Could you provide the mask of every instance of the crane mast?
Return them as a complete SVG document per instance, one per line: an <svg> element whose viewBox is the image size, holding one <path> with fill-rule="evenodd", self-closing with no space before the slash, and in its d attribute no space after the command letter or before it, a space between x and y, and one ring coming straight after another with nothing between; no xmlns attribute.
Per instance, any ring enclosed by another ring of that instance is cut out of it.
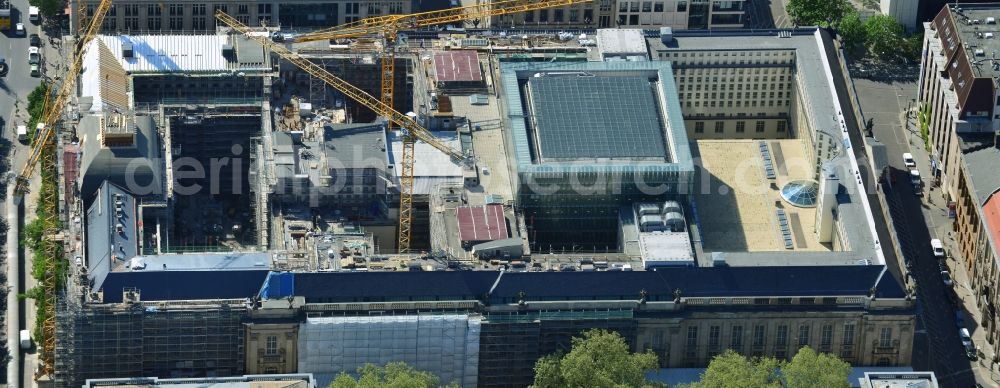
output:
<svg viewBox="0 0 1000 388"><path fill-rule="evenodd" d="M54 101L50 100L53 84L48 87L43 106L42 128L36 133L28 159L16 179L14 190L15 202L21 202L29 189L30 180L46 148L52 144L57 123L75 90L75 83L82 69L83 57L87 46L101 28L104 18L111 6L113 0L102 0L95 10L88 26L77 42L72 62L59 87ZM34 376L36 380L54 374L56 343L56 309L58 286L61 280L58 274L58 267L61 259L62 249L57 220L57 198L43 198L44 205L47 209L46 228L41 245L44 254L50 258L44 262L44 275L41 284L46 302L43 306L44 320L42 324L42 337L39 341L41 346L39 367Z"/></svg>
<svg viewBox="0 0 1000 388"><path fill-rule="evenodd" d="M257 42L275 54L343 93L351 99L385 117L388 122L403 129L403 156L401 164L400 189L400 240L407 245L399 247L405 250L409 245L409 228L412 211L413 166L414 158L413 153L415 141L422 141L450 156L454 160L463 162L466 158L462 153L439 140L410 117L393 109L390 98L386 99L387 94L383 93L383 99L376 98L328 72L322 67L263 36L253 34L251 29L226 13L219 11L216 18L243 35Z"/></svg>
<svg viewBox="0 0 1000 388"><path fill-rule="evenodd" d="M376 16L295 37L292 42L307 42L320 40L354 38L374 35L383 38L383 50L381 54L381 102L393 108L395 53L395 44L399 30L403 30L485 18L509 14L587 3L593 0L506 0L405 15L394 15ZM397 246L401 253L409 250L411 237L414 148L413 137L403 136L402 173L400 179L400 212L398 242Z"/></svg>

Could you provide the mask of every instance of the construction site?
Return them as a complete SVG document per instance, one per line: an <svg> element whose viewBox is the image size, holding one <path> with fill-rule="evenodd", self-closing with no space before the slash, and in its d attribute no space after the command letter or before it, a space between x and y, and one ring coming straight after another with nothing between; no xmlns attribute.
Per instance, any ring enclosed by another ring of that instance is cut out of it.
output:
<svg viewBox="0 0 1000 388"><path fill-rule="evenodd" d="M698 46L734 53L744 49L726 37L641 30L508 31L423 28L583 2L564 0L417 15L379 25L353 24L307 33L250 27L221 11L216 35L84 35L78 75L80 95L60 97L79 115L55 141L61 174L63 232L70 279L63 290L49 289L59 322L50 321L42 356L58 386L80 386L88 379L136 377L177 378L311 372L322 382L366 363L403 359L466 386L504 386L529 382L534 358L558 349L583 327L611 327L639 337L634 305L661 301L665 314L682 313L680 289L663 285L685 282L685 271L714 279L729 276L727 267L790 266L773 279L801 276L799 266L885 265L877 240L866 226L875 223L851 173L857 162L835 149L847 139L836 130L836 110L816 104L832 92L817 70L815 30L785 37L753 36L756 62L704 64L685 55ZM773 67L782 91L772 112L714 113L699 106L723 108L724 97L690 97L689 75L729 67L739 72ZM858 309L855 293L882 287L893 304L906 293L884 282L875 267L850 269L866 282L843 299ZM568 272L588 272L594 295L579 296ZM607 290L596 272L634 272ZM503 367L514 352L518 378L508 381ZM709 284L686 286L712 295L729 293ZM744 185L761 190L714 195ZM759 117L748 136L744 117ZM705 122L714 122L715 133L705 133ZM670 365L694 363L675 356ZM627 277L644 285L633 291Z"/></svg>

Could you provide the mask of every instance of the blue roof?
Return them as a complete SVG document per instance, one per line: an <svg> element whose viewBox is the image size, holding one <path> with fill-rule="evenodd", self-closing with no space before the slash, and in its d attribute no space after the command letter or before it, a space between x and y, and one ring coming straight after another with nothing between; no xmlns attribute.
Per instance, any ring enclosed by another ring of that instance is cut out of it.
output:
<svg viewBox="0 0 1000 388"><path fill-rule="evenodd" d="M398 300L479 299L485 295L497 278L498 272L488 271L434 271L432 272L335 272L313 273L295 273L294 285L295 295L305 297L307 302L319 301L328 302L340 302Z"/></svg>
<svg viewBox="0 0 1000 388"><path fill-rule="evenodd" d="M225 299L249 298L257 295L268 273L268 270L236 270L232 271L167 271L145 272L113 272L108 274L101 288L104 292L104 303L119 303L123 301L123 291L127 288L139 289L141 301L190 300Z"/></svg>
<svg viewBox="0 0 1000 388"><path fill-rule="evenodd" d="M801 267L783 266L779 267L687 267L665 268L654 271L609 272L506 273L491 295L492 299L516 297L520 291L525 291L527 300L556 300L577 298L618 299L637 299L640 292L645 289L650 300L672 300L674 290L680 289L683 297L799 296L827 296L866 295L871 288L875 287L884 266L807 266ZM891 274L886 274L880 285L877 296L890 298L906 296L896 281L892 281Z"/></svg>
<svg viewBox="0 0 1000 388"><path fill-rule="evenodd" d="M503 273L488 271L323 273L295 273L294 295L306 297L307 301L340 302L410 300L482 299L488 292L492 301L503 303L525 291L527 300L548 300L637 299L640 292L645 289L650 300L672 300L674 289L680 289L684 297L797 296L864 296L875 286L879 298L902 298L906 294L888 272L883 275L884 266L858 266L760 267L689 267L667 268L655 271L611 272L549 272Z"/></svg>
<svg viewBox="0 0 1000 388"><path fill-rule="evenodd" d="M232 299L260 296L265 299L281 299L292 295L304 297L310 303L460 300L485 300L488 294L490 303L511 303L523 291L528 301L553 300L636 300L644 289L651 301L671 300L675 289L680 289L684 297L799 296L864 296L875 286L879 298L904 298L905 293L896 280L881 266L857 266L759 267L688 267L666 268L655 271L609 272L540 272L504 273L489 271L269 273L265 270L118 272L110 273L103 285L105 304L122 302L122 289L138 288L143 301L177 300Z"/></svg>

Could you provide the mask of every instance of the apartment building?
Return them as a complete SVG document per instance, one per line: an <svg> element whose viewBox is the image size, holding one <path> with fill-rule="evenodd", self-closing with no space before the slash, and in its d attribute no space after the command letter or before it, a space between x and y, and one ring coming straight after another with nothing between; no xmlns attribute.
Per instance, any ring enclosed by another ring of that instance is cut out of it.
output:
<svg viewBox="0 0 1000 388"><path fill-rule="evenodd" d="M995 168L1000 165L1000 150L997 135L1000 128L1000 102L996 80L1000 75L1000 59L996 56L1000 46L996 38L1000 33L1000 3L986 4L947 4L930 23L924 23L925 31L922 66L919 84L919 96L921 107L929 112L928 125L932 164L932 183L941 186L941 193L953 209L955 238L959 251L949 253L965 265L969 273L982 319L979 323L986 333L987 339L992 345L1000 332L997 327L995 306L1000 302L996 290L1000 277L997 249L1000 236L1000 202L997 193L1000 187Z"/></svg>
<svg viewBox="0 0 1000 388"><path fill-rule="evenodd" d="M248 2L225 0L209 3L186 1L163 2L146 0L127 0L113 5L105 17L102 33L122 33L197 32L214 31L217 25L213 13L219 10L229 13L245 24L252 25L262 24L294 30L323 28L351 22L367 17L391 14L403 14L425 11L427 6L421 2L389 1L354 1L340 0L319 2L306 0L281 1L263 0ZM495 17L492 22L492 27L585 28L628 27L639 28L671 27L677 29L697 29L742 28L745 22L745 0L683 0L629 1L599 0L593 2ZM76 28L79 18L79 7L74 0L70 5L72 27ZM89 17L100 1L83 0Z"/></svg>
<svg viewBox="0 0 1000 388"><path fill-rule="evenodd" d="M126 0L112 5L103 22L102 33L127 33L132 34L177 32L214 32L218 24L213 14L220 10L233 16L241 22L248 25L280 26L284 29L309 29L324 28L354 21L365 17L392 14L402 14L414 12L414 3L405 1L316 1L304 0L282 1L239 1L229 0L207 3L188 1L177 1L167 2L144 0ZM78 2L73 1L70 5L72 28L77 28L80 19ZM92 0L84 0L88 19L100 2Z"/></svg>
<svg viewBox="0 0 1000 388"><path fill-rule="evenodd" d="M534 11L497 17L492 22L494 28L518 27L585 28L606 28L610 27L631 28L647 28L670 27L677 29L697 29L742 28L746 20L744 13L745 0L661 0L631 1L597 0L592 2L565 7Z"/></svg>

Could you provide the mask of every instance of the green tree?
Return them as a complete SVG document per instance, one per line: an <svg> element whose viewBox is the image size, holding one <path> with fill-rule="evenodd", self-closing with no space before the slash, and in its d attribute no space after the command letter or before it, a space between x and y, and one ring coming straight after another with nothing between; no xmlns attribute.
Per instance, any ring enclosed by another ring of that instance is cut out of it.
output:
<svg viewBox="0 0 1000 388"><path fill-rule="evenodd" d="M748 358L738 353L728 350L712 359L707 369L702 373L700 381L689 385L684 388L733 388L752 387L775 388L810 388L814 387L835 388L849 387L848 378L850 371L850 365L833 355L827 354L818 354L809 347L802 347L790 362L779 361L773 358Z"/></svg>
<svg viewBox="0 0 1000 388"><path fill-rule="evenodd" d="M838 34L842 39L846 49L850 52L855 52L864 48L866 40L866 33L864 23L861 21L860 16L855 10L849 10L839 24L838 29Z"/></svg>
<svg viewBox="0 0 1000 388"><path fill-rule="evenodd" d="M630 353L628 345L619 333L596 329L585 332L583 336L573 338L571 351L565 355L555 354L543 357L536 362L534 388L591 387L632 387L655 386L646 380L645 372L658 368L658 357L651 352L641 353Z"/></svg>
<svg viewBox="0 0 1000 388"><path fill-rule="evenodd" d="M846 362L831 354L817 353L808 347L802 347L790 362L782 368L782 375L788 388L807 388L812 387L849 388L848 378L852 367Z"/></svg>
<svg viewBox="0 0 1000 388"><path fill-rule="evenodd" d="M30 5L39 7L39 11L43 14L47 16L56 16L60 15L63 11L66 4L64 0L29 0Z"/></svg>
<svg viewBox="0 0 1000 388"><path fill-rule="evenodd" d="M749 387L772 388L781 388L782 384L778 372L781 362L772 358L747 358L742 355L731 350L725 352L713 358L708 367L702 374L699 382L692 384L687 388L738 388Z"/></svg>
<svg viewBox="0 0 1000 388"><path fill-rule="evenodd" d="M845 0L789 0L786 10L788 14L797 25L821 25L825 26L829 23L839 21L850 7Z"/></svg>
<svg viewBox="0 0 1000 388"><path fill-rule="evenodd" d="M887 15L878 14L870 16L865 23L865 30L866 40L869 52L877 58L884 60L888 60L897 57L904 42L904 38L902 26L891 16Z"/></svg>
<svg viewBox="0 0 1000 388"><path fill-rule="evenodd" d="M403 362L391 362L382 367L371 364L367 364L357 369L357 379L344 372L340 373L328 387L332 388L435 388L440 386L438 377L428 372L419 371ZM457 384L452 383L448 386L457 388Z"/></svg>
<svg viewBox="0 0 1000 388"><path fill-rule="evenodd" d="M919 32L905 38L904 45L904 55L908 60L919 63L921 60L921 56L923 47L923 32Z"/></svg>

